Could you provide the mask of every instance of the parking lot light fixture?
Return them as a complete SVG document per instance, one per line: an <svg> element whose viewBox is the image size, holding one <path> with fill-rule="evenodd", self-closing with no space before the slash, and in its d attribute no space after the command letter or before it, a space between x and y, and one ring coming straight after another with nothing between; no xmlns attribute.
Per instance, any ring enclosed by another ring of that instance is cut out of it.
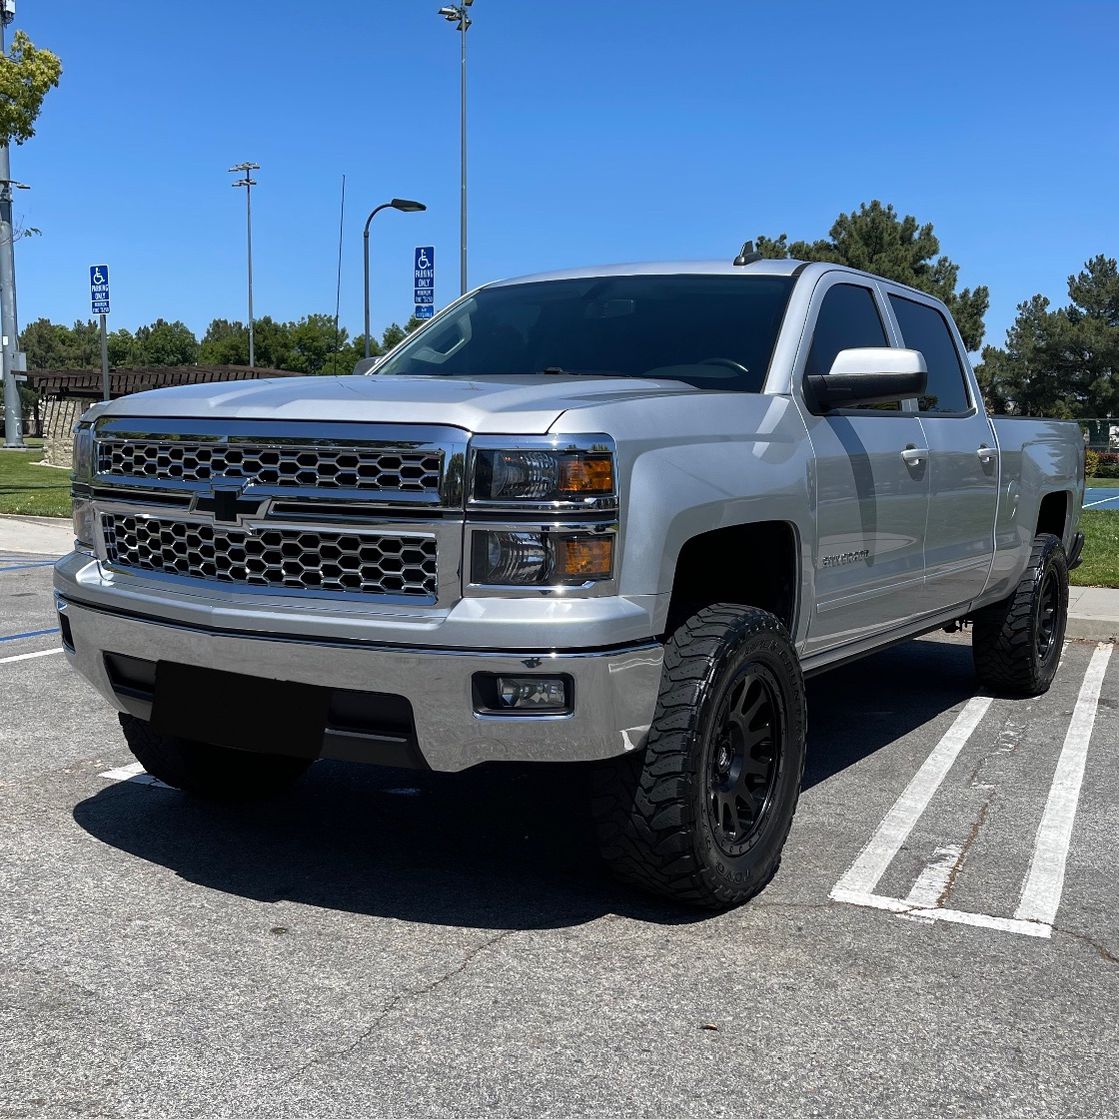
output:
<svg viewBox="0 0 1119 1119"><path fill-rule="evenodd" d="M368 359L371 355L370 318L370 272L369 257L370 225L374 217L382 210L390 208L406 213L423 212L427 207L423 202L407 199L394 198L390 201L379 205L372 210L365 223L363 234L364 289L364 357Z"/></svg>
<svg viewBox="0 0 1119 1119"><path fill-rule="evenodd" d="M467 32L473 23L468 11L474 0L463 0L462 4L443 6L437 13L449 22L456 24L456 28L460 33L460 261L460 294L465 294L468 286L467 247Z"/></svg>
<svg viewBox="0 0 1119 1119"><path fill-rule="evenodd" d="M247 241L248 291L248 318L249 368L255 368L253 296L252 235L251 204L251 188L258 183L252 176L252 172L260 169L260 165L252 162L243 162L228 169L230 173L240 173L242 177L232 183L233 187L244 187L246 191Z"/></svg>

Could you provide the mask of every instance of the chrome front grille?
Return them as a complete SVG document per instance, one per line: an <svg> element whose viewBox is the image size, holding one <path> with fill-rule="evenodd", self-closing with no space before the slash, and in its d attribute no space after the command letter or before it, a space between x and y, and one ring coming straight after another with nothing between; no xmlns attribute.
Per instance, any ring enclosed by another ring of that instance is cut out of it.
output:
<svg viewBox="0 0 1119 1119"><path fill-rule="evenodd" d="M433 535L323 530L291 526L244 528L198 520L182 520L167 516L102 512L100 520L108 565L122 570L138 570L260 588L317 593L328 592L398 596L436 600L438 592L436 541Z"/></svg>
<svg viewBox="0 0 1119 1119"><path fill-rule="evenodd" d="M271 445L262 443L148 439L127 437L101 438L97 442L97 473L107 480L126 480L135 482L178 480L201 483L217 478L238 480L250 485L312 489L370 491L374 493L439 494L444 458L438 449L386 448L382 446L346 446Z"/></svg>

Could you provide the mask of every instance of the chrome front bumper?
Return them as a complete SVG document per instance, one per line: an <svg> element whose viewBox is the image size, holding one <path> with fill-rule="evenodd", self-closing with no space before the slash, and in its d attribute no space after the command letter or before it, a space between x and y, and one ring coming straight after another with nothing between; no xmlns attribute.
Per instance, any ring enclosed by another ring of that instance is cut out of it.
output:
<svg viewBox="0 0 1119 1119"><path fill-rule="evenodd" d="M66 653L72 664L116 708L147 720L152 703L115 689L106 664L106 653L349 690L404 696L412 705L418 750L433 771L458 771L486 761L581 761L612 757L643 746L654 711L663 661L663 648L654 640L606 650L510 652L371 643L285 633L281 635L228 630L141 615L132 601L126 609L87 602L69 593L65 559L56 578L57 604L73 643ZM574 711L564 716L507 716L475 714L472 683L474 673L565 674L574 681Z"/></svg>

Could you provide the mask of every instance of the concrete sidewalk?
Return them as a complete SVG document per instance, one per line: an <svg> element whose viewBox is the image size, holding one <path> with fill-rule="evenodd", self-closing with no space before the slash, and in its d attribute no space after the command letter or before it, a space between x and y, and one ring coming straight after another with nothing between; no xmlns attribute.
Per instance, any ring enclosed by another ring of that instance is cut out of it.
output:
<svg viewBox="0 0 1119 1119"><path fill-rule="evenodd" d="M73 536L70 521L58 518L0 515L0 553L38 554L60 556L71 550ZM1119 589L1091 587L1071 587L1067 636L1071 638L1100 641L1119 641Z"/></svg>
<svg viewBox="0 0 1119 1119"><path fill-rule="evenodd" d="M3 514L0 518L0 553L39 554L50 556L62 556L71 550L74 537L70 519Z"/></svg>

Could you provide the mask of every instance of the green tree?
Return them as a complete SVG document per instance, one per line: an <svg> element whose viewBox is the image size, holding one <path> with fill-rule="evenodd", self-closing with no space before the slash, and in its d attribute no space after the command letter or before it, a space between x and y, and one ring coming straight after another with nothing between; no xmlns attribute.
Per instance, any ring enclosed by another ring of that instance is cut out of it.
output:
<svg viewBox="0 0 1119 1119"><path fill-rule="evenodd" d="M114 368L134 366L142 363L137 360L137 346L135 337L129 330L122 328L108 334L107 341L108 357L110 366Z"/></svg>
<svg viewBox="0 0 1119 1119"><path fill-rule="evenodd" d="M67 331L68 342L66 368L100 368L100 333L99 324L92 320L77 320Z"/></svg>
<svg viewBox="0 0 1119 1119"><path fill-rule="evenodd" d="M316 313L305 316L294 323L287 324L290 347L289 364L285 367L293 371L312 374L329 372L328 365L335 351L337 336L333 315ZM343 329L339 334L344 343L349 336Z"/></svg>
<svg viewBox="0 0 1119 1119"><path fill-rule="evenodd" d="M26 353L28 369L62 369L68 366L70 348L69 329L61 324L56 324L45 318L40 318L24 326L20 336L20 348Z"/></svg>
<svg viewBox="0 0 1119 1119"><path fill-rule="evenodd" d="M839 214L826 239L789 242L787 234L772 238L763 235L756 238L756 249L768 258L791 258L811 262L820 261L847 265L906 284L942 299L950 309L969 352L978 350L984 335L984 316L989 306L989 293L986 286L956 291L959 266L947 257L940 255L940 244L931 223L920 225L914 216L899 217L893 206L875 200L848 214Z"/></svg>
<svg viewBox="0 0 1119 1119"><path fill-rule="evenodd" d="M0 144L22 144L34 135L34 128L47 92L58 85L62 70L59 58L48 50L37 48L23 31L16 31L8 54L0 56Z"/></svg>
<svg viewBox="0 0 1119 1119"><path fill-rule="evenodd" d="M169 322L160 317L152 324L138 328L134 337L134 354L132 364L143 366L167 366L196 364L199 356L199 344L193 332L181 321Z"/></svg>
<svg viewBox="0 0 1119 1119"><path fill-rule="evenodd" d="M981 365L975 370L990 410L1020 415L1077 418L1119 414L1119 268L1115 259L1099 255L1088 261L1080 273L1068 277L1069 304L1051 311L1049 299L1039 294L1019 304L1017 318L1009 330L1003 347L985 346Z"/></svg>
<svg viewBox="0 0 1119 1119"><path fill-rule="evenodd" d="M241 322L218 318L211 321L200 345L199 361L204 364L221 365L248 365L248 333L246 325Z"/></svg>

